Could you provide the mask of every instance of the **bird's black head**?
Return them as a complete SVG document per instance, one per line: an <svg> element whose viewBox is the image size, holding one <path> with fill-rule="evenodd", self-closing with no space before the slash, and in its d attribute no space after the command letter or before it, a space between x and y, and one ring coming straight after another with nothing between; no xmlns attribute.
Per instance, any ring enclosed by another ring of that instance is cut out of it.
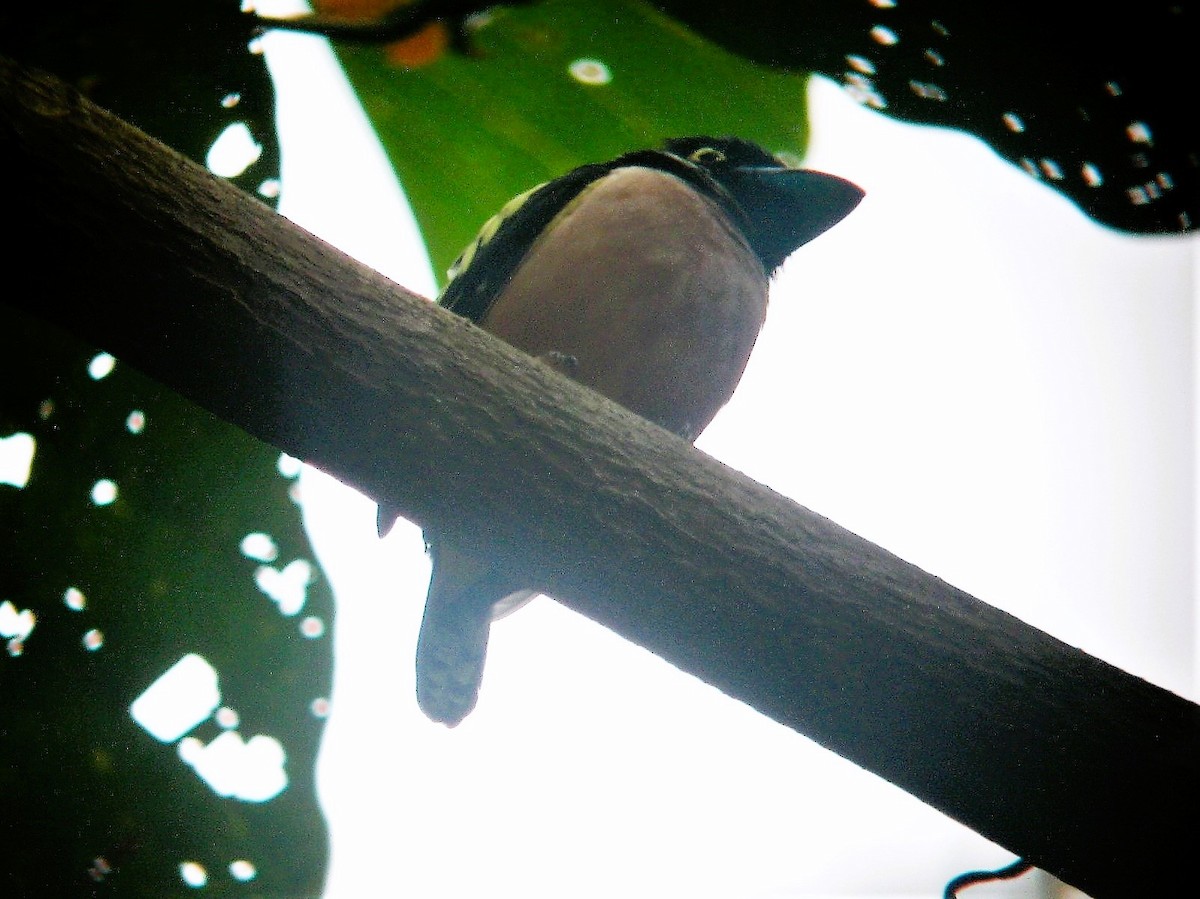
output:
<svg viewBox="0 0 1200 899"><path fill-rule="evenodd" d="M673 139L664 142L665 151L703 170L725 196L717 198L732 203L738 213L738 224L769 274L773 272L793 251L835 225L857 206L864 194L860 188L845 179L819 172L791 167L755 143L740 138L699 136Z"/></svg>

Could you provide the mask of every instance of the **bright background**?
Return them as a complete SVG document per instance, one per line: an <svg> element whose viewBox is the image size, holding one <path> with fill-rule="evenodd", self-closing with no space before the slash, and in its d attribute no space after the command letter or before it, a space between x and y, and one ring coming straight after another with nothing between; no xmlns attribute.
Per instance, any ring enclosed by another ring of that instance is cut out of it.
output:
<svg viewBox="0 0 1200 899"><path fill-rule="evenodd" d="M972 137L896 123L855 104L833 83L817 79L810 90L813 142L806 164L857 181L868 197L846 221L795 255L775 282L769 319L738 394L697 443L706 452L956 585L1083 649L1166 687L1194 698L1194 325L1196 238L1129 238L1100 228ZM479 709L454 731L428 722L414 704L412 659L429 570L418 529L402 524L384 541L375 539L373 503L314 471L302 479L308 526L337 594L333 707L320 760L320 799L333 831L328 896L494 896L659 899L940 896L945 880L964 869L1005 865L1012 856L889 785L544 597L495 626ZM345 81L321 39L273 32L264 42L279 89L284 154L282 211L319 236L425 296L436 290L410 211ZM1047 887L1034 876L1012 885L974 889L970 896L1043 896Z"/></svg>

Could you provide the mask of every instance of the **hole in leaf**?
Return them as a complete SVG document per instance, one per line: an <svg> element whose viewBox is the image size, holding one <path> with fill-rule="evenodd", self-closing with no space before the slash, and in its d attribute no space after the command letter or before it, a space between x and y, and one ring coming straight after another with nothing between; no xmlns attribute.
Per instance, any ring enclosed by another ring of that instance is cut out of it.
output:
<svg viewBox="0 0 1200 899"><path fill-rule="evenodd" d="M236 730L226 730L205 746L200 740L190 737L181 741L178 748L179 755L217 795L249 802L263 802L273 798L285 789L288 782L285 770L286 754L281 744L273 737L257 735L245 743Z"/></svg>
<svg viewBox="0 0 1200 899"><path fill-rule="evenodd" d="M232 178L240 175L260 158L264 148L253 137L248 126L243 122L235 122L225 128L210 148L206 156L206 164L210 171L221 177Z"/></svg>
<svg viewBox="0 0 1200 899"><path fill-rule="evenodd" d="M279 611L287 617L298 613L306 602L307 587L313 578L313 568L311 563L303 559L295 559L281 570L267 565L260 566L255 572L255 582L260 590L279 605Z"/></svg>
<svg viewBox="0 0 1200 899"><path fill-rule="evenodd" d="M277 468L280 474L284 477L290 479L297 477L301 473L302 467L302 462L298 459L283 452L278 459Z"/></svg>
<svg viewBox="0 0 1200 899"><path fill-rule="evenodd" d="M241 542L240 547L242 553L249 558L262 562L272 562L278 557L278 546L270 535L260 532L254 532L245 536Z"/></svg>
<svg viewBox="0 0 1200 899"><path fill-rule="evenodd" d="M189 652L161 675L134 700L130 707L130 714L137 723L151 735L162 742L172 742L191 730L210 716L220 703L217 672L203 657Z"/></svg>
<svg viewBox="0 0 1200 899"><path fill-rule="evenodd" d="M179 867L180 877L187 886L194 888L202 888L207 885L208 879L208 875L206 870L200 863L193 861L186 861L181 863Z"/></svg>
<svg viewBox="0 0 1200 899"><path fill-rule="evenodd" d="M36 441L32 435L24 432L19 432L0 439L0 484L8 484L20 489L26 486L30 477L33 459L36 451Z"/></svg>
<svg viewBox="0 0 1200 899"><path fill-rule="evenodd" d="M594 86L608 85L612 80L612 73L608 66L600 60L589 58L582 58L569 63L568 70L572 78L584 84Z"/></svg>
<svg viewBox="0 0 1200 899"><path fill-rule="evenodd" d="M899 37L896 32L889 28L877 25L871 28L869 33L871 38L877 43L884 46L891 46L899 42Z"/></svg>
<svg viewBox="0 0 1200 899"><path fill-rule="evenodd" d="M1009 112L1002 115L1002 120L1007 129L1015 133L1021 133L1025 131L1025 125L1022 119L1014 113Z"/></svg>
<svg viewBox="0 0 1200 899"><path fill-rule="evenodd" d="M64 603L68 609L78 612L84 610L87 604L85 595L77 587L71 586L64 591L63 598Z"/></svg>
<svg viewBox="0 0 1200 899"><path fill-rule="evenodd" d="M116 484L111 479L101 479L94 484L91 491L91 498L93 503L98 506L106 506L111 504L116 500L118 493Z"/></svg>
<svg viewBox="0 0 1200 899"><path fill-rule="evenodd" d="M1138 121L1128 125L1126 129L1126 133L1130 141L1137 143L1152 144L1153 142L1151 132L1148 126L1143 122Z"/></svg>
<svg viewBox="0 0 1200 899"><path fill-rule="evenodd" d="M914 80L910 80L909 84L910 88L918 97L940 101L947 101L947 94L945 90L938 85Z"/></svg>
<svg viewBox="0 0 1200 899"><path fill-rule="evenodd" d="M103 352L93 357L90 361L87 368L89 376L94 380L99 380L105 377L111 373L115 367L116 361L114 357L110 354Z"/></svg>
<svg viewBox="0 0 1200 899"><path fill-rule="evenodd" d="M36 614L29 608L18 611L12 601L6 600L0 604L0 637L13 638L19 641L24 641L32 632L36 623Z"/></svg>
<svg viewBox="0 0 1200 899"><path fill-rule="evenodd" d="M247 860L243 859L239 859L232 862L229 867L230 875L236 880L240 882L247 882L253 879L257 873L255 866Z"/></svg>
<svg viewBox="0 0 1200 899"><path fill-rule="evenodd" d="M868 59L862 56L853 54L846 57L847 64L855 71L867 75L873 75L877 72L874 64Z"/></svg>

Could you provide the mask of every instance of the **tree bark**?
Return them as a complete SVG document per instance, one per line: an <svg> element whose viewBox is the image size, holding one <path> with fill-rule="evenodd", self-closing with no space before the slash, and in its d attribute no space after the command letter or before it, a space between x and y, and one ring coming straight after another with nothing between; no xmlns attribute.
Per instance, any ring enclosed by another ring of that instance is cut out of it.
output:
<svg viewBox="0 0 1200 899"><path fill-rule="evenodd" d="M777 494L337 252L262 205L43 76L0 63L0 160L10 174L6 197L10 286L7 302L76 332L260 438L403 510L418 524L454 529L558 600L877 774L1096 898L1185 894L1191 887L1192 817L1200 806L1200 707L1085 654L966 594Z"/></svg>

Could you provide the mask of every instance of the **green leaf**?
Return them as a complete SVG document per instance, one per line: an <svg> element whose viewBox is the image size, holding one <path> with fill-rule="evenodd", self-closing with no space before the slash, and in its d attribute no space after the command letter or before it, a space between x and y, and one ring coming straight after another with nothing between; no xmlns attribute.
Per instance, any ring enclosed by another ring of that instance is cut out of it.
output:
<svg viewBox="0 0 1200 899"><path fill-rule="evenodd" d="M606 160L628 150L657 145L663 138L699 134L735 134L800 158L807 140L804 75L777 73L741 59L713 45L637 0L549 0L525 7L497 9L491 21L473 33L474 55L447 54L428 67L410 71L389 64L385 48L339 45L338 54L414 208L436 269L443 273L480 225L513 195L586 162ZM572 65L589 60L600 63L583 71L611 77L606 83L587 83L572 75Z"/></svg>

